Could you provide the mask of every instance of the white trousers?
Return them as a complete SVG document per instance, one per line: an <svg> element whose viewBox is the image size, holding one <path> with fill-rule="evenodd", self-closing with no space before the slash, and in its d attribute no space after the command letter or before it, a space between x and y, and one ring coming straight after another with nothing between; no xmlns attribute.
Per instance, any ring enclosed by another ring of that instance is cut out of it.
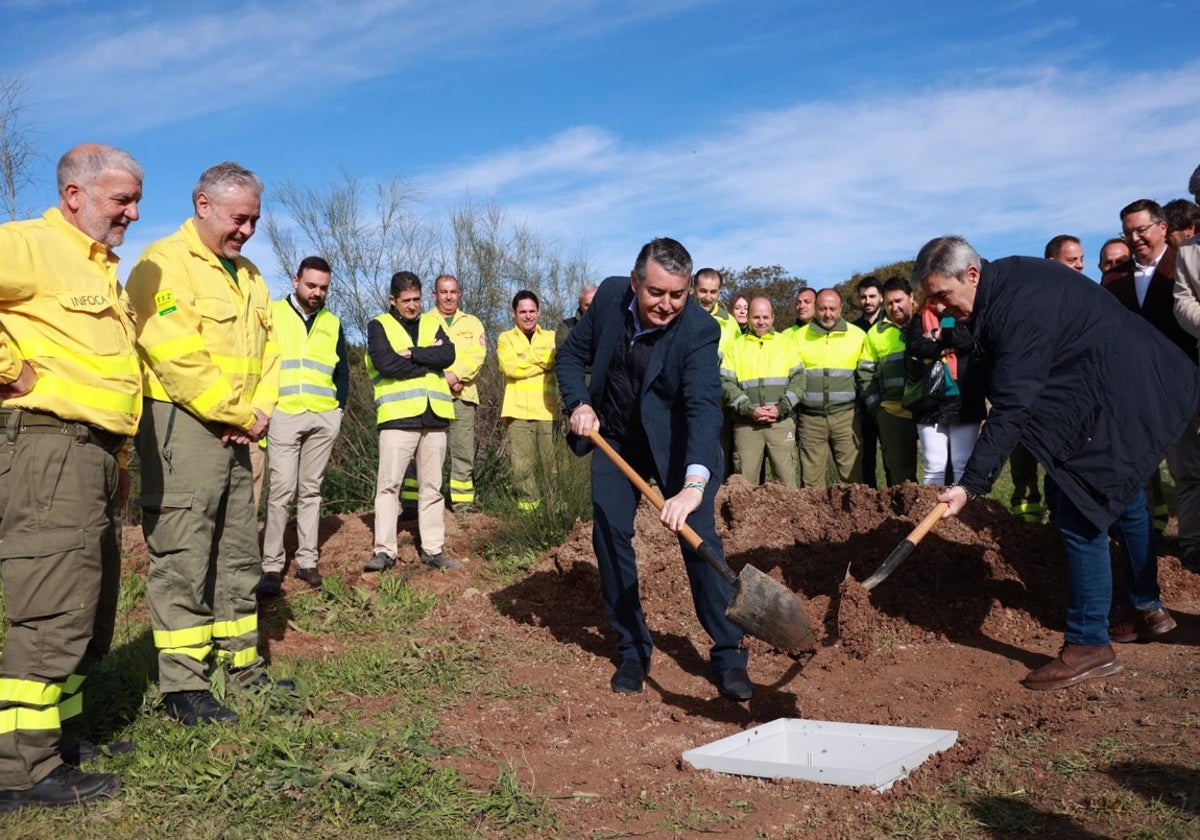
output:
<svg viewBox="0 0 1200 840"><path fill-rule="evenodd" d="M922 484L942 485L946 483L946 470L948 463L953 465L953 480L957 481L961 478L979 435L979 424L959 424L949 425L948 424L919 425L918 430L922 453Z"/></svg>

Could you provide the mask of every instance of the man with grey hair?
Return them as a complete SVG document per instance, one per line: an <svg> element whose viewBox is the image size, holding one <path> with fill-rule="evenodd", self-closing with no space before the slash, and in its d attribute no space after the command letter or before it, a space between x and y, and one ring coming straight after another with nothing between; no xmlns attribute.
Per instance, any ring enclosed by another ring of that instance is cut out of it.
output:
<svg viewBox="0 0 1200 840"><path fill-rule="evenodd" d="M1079 273L1049 260L1017 256L986 263L962 237L941 237L926 244L918 254L912 275L937 313L951 316L970 332L992 362L988 391L990 413L960 481L937 497L949 505L946 516L956 516L968 501L987 494L1015 443L1022 442L1047 471L1047 486L1063 541L1069 589L1064 644L1055 659L1027 674L1022 684L1036 690L1058 689L1121 671L1111 642L1156 639L1176 626L1160 601L1155 540L1143 491L1146 480L1194 416L1200 391L1198 371L1161 333ZM1125 618L1110 628L1108 621L1113 594L1109 534L1117 536L1124 560Z"/></svg>
<svg viewBox="0 0 1200 840"><path fill-rule="evenodd" d="M76 765L98 755L131 752L134 744L123 741L104 750L78 737L85 680L95 663L108 652L113 637L121 565L120 512L128 495L127 442L136 430L142 410L141 377L134 349L134 331L117 278L117 248L139 213L144 171L126 151L98 144L82 144L65 153L58 164L59 203L40 218L0 225L0 448L0 562L8 627L0 660L0 814L31 806L68 806L113 795L121 785L116 774L82 772Z"/></svg>
<svg viewBox="0 0 1200 840"><path fill-rule="evenodd" d="M258 651L257 603L254 594L261 570L249 451L265 434L278 396L279 354L275 343L270 293L257 267L240 253L259 223L262 185L255 173L228 161L205 170L192 194L195 213L177 232L148 246L129 278L129 293L137 315L138 351L144 365L146 408L138 440L142 472L143 529L151 559L147 586L161 688L167 715L184 724L237 721L236 713L218 703L209 690L213 666L227 668L235 684L256 689L272 686Z"/></svg>

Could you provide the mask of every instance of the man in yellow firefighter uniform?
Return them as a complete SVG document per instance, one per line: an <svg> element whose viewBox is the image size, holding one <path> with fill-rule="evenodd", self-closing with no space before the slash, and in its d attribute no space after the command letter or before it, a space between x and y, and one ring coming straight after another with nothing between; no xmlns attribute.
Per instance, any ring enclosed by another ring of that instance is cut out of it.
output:
<svg viewBox="0 0 1200 840"><path fill-rule="evenodd" d="M141 377L134 350L134 332L118 282L115 249L138 214L144 172L130 154L108 146L86 143L67 152L57 165L59 204L37 219L0 225L0 456L0 562L8 627L0 662L0 814L32 805L64 806L112 795L121 787L117 775L82 772L75 764L96 752L95 745L80 742L72 724L82 710L84 677L112 643L120 573L120 510L129 489L123 451L142 414ZM123 741L115 751L128 752L133 745Z"/></svg>
<svg viewBox="0 0 1200 840"><path fill-rule="evenodd" d="M917 480L917 429L911 413L901 406L906 378L906 331L913 315L913 296L907 280L897 277L888 280L881 286L885 315L867 329L856 376L865 411L874 417L889 486Z"/></svg>
<svg viewBox="0 0 1200 840"><path fill-rule="evenodd" d="M795 334L800 360L804 369L804 384L798 415L798 429L802 484L806 487L825 487L828 458L832 452L838 480L843 483L861 481L861 434L857 408L855 375L866 334L842 317L842 299L835 289L823 289L817 294L815 318Z"/></svg>
<svg viewBox="0 0 1200 840"><path fill-rule="evenodd" d="M435 283L435 308L443 323L444 330L455 347L455 362L443 372L453 398L454 416L448 429L449 493L451 506L457 512L467 512L475 507L474 467L476 410L479 404L479 394L476 380L482 370L486 357L486 339L483 326L478 318L460 310L461 291L457 278L449 274L438 277Z"/></svg>
<svg viewBox="0 0 1200 840"><path fill-rule="evenodd" d="M138 440L142 482L143 529L151 559L147 587L160 682L167 714L184 724L237 721L236 713L218 703L210 691L211 666L225 667L239 685L258 687L271 685L258 652L257 602L254 594L261 570L248 446L265 436L278 391L279 357L274 338L269 290L257 268L240 253L259 221L262 184L255 174L228 161L205 170L193 192L194 216L173 234L149 245L132 271L127 288L137 316L138 353L143 363L146 407Z"/></svg>

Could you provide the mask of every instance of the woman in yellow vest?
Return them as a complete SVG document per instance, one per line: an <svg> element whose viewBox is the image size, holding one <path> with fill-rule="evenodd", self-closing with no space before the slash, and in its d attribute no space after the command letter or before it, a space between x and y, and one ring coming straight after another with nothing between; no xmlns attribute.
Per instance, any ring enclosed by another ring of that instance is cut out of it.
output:
<svg viewBox="0 0 1200 840"><path fill-rule="evenodd" d="M535 510L540 504L537 481L539 463L545 470L553 470L554 423L560 416L554 377L555 333L539 326L540 304L536 293L522 289L513 297L512 306L516 327L499 335L497 352L499 367L507 379L501 415L508 428L508 448L519 509L523 511Z"/></svg>

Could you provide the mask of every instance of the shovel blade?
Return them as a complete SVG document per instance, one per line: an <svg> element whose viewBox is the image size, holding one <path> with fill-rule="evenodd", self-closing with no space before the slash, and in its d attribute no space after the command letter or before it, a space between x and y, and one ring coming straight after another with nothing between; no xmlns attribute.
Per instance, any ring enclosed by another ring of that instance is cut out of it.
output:
<svg viewBox="0 0 1200 840"><path fill-rule="evenodd" d="M809 617L799 597L779 582L748 564L741 571L732 601L726 611L726 617L746 633L762 640L781 650L799 652L812 651L816 646L816 640L812 630Z"/></svg>

